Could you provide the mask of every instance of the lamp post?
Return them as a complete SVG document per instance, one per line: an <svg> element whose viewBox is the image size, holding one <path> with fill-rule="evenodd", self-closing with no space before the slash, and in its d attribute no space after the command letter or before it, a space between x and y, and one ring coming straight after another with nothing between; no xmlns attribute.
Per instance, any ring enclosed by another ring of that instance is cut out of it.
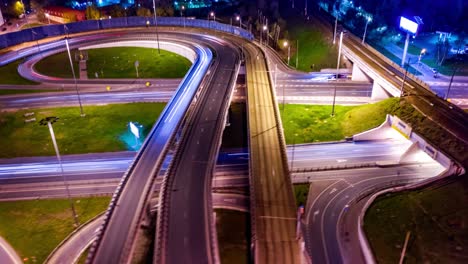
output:
<svg viewBox="0 0 468 264"><path fill-rule="evenodd" d="M183 13L185 9L185 7L183 4L181 7L181 16L183 16L183 20L184 28L186 27L185 18L185 13Z"/></svg>
<svg viewBox="0 0 468 264"><path fill-rule="evenodd" d="M242 24L240 15L237 15L236 18L237 21L239 21L239 27L242 28Z"/></svg>
<svg viewBox="0 0 468 264"><path fill-rule="evenodd" d="M336 34L337 30L337 17L336 15L334 28L333 41L333 45L335 45Z"/></svg>
<svg viewBox="0 0 468 264"><path fill-rule="evenodd" d="M159 38L158 29L157 20L156 5L155 0L153 0L154 19L155 23L155 28L157 40L158 52L159 55L160 53L160 47Z"/></svg>
<svg viewBox="0 0 468 264"><path fill-rule="evenodd" d="M48 24L50 24L50 15L51 14L47 13L44 15L46 16L48 20Z"/></svg>
<svg viewBox="0 0 468 264"><path fill-rule="evenodd" d="M291 166L290 171L294 170L293 169L294 161L295 145L296 141L295 143L296 137L298 136L297 132L296 134L294 134L293 140L293 144L292 155Z"/></svg>
<svg viewBox="0 0 468 264"><path fill-rule="evenodd" d="M73 201L71 199L70 191L68 185L64 172L58 147L56 141L54 131L52 125L54 123L60 118L56 117L51 116L53 117L47 117L41 120L40 120L39 124L42 125L46 125L48 126L51 137L56 154L59 163L61 174L66 191L68 200L69 200L74 220L75 226L75 227L79 226L79 221L75 210Z"/></svg>
<svg viewBox="0 0 468 264"><path fill-rule="evenodd" d="M449 96L449 94L453 80L456 73L459 67L457 67L459 66L455 67L451 77L447 91L445 95L444 100L447 100Z"/></svg>
<svg viewBox="0 0 468 264"><path fill-rule="evenodd" d="M421 59L423 55L425 55L426 50L427 49L423 48L420 53L418 59L418 63L419 67L421 63Z"/></svg>
<svg viewBox="0 0 468 264"><path fill-rule="evenodd" d="M288 47L288 55L287 59L288 57L287 62L288 66L290 62L290 47L288 42L286 40L284 43L283 41L283 46L286 47Z"/></svg>
<svg viewBox="0 0 468 264"><path fill-rule="evenodd" d="M369 17L366 18L366 23L364 32L362 40L362 44L366 43L365 42L365 39L367 31L367 29L369 22L371 22L372 19Z"/></svg>
<svg viewBox="0 0 468 264"><path fill-rule="evenodd" d="M343 32L341 32L340 35L339 49L337 62L337 66L335 82L334 89L333 97L332 110L331 116L333 117L335 115L335 111L336 93L337 88L336 86L336 82L338 78L339 65L340 65L341 50L342 46Z"/></svg>
<svg viewBox="0 0 468 264"><path fill-rule="evenodd" d="M408 61L406 65L405 66L405 72L401 87L400 92L400 101L403 96L404 90L404 86L407 76L408 70L410 63L410 58L408 58Z"/></svg>
<svg viewBox="0 0 468 264"><path fill-rule="evenodd" d="M81 101L80 94L77 83L76 76L74 70L73 62L72 61L71 54L68 41L68 29L65 24L64 27L67 32L67 37L65 38L65 42L68 54L70 65L74 81L76 91L79 103L80 109L80 116L84 118L85 114L83 111L83 109Z"/></svg>
<svg viewBox="0 0 468 264"><path fill-rule="evenodd" d="M299 59L297 58L299 58L298 54L299 56L299 48L298 39L296 42L296 70L298 67L298 63Z"/></svg>
<svg viewBox="0 0 468 264"><path fill-rule="evenodd" d="M264 45L267 46L268 46L268 34L267 29L268 29L266 25L263 25L263 33L264 31L266 36L265 37Z"/></svg>

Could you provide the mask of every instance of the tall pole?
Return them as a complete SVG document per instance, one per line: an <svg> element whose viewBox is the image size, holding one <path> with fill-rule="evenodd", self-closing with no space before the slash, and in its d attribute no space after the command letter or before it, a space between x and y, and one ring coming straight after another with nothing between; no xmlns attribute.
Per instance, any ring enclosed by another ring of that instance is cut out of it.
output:
<svg viewBox="0 0 468 264"><path fill-rule="evenodd" d="M290 65L290 47L291 47L289 44L288 49L288 65Z"/></svg>
<svg viewBox="0 0 468 264"><path fill-rule="evenodd" d="M404 244L401 254L399 262L399 264L402 264L405 256L406 250L410 236L411 232L409 231L407 231Z"/></svg>
<svg viewBox="0 0 468 264"><path fill-rule="evenodd" d="M409 36L410 38L409 32L407 32L404 48L403 53L401 65L404 66L405 60L406 62L406 58L409 42Z"/></svg>
<svg viewBox="0 0 468 264"><path fill-rule="evenodd" d="M362 44L366 43L365 42L365 40L368 24L370 21L369 19L368 19L367 18L365 28L362 40Z"/></svg>
<svg viewBox="0 0 468 264"><path fill-rule="evenodd" d="M452 83L457 70L458 70L458 67L456 67L453 72L451 77L447 91L445 95L444 100L447 100L448 98Z"/></svg>
<svg viewBox="0 0 468 264"><path fill-rule="evenodd" d="M333 98L332 111L331 116L334 116L335 114L335 108L336 96L336 92L337 88L336 87L336 83L338 78L338 74L340 62L341 51L343 35L343 32L341 32L340 35L339 52L338 54L337 65L336 75L334 89Z"/></svg>
<svg viewBox="0 0 468 264"><path fill-rule="evenodd" d="M296 58L296 70L298 68L298 64L299 52L299 46L298 41L297 39L297 43Z"/></svg>
<svg viewBox="0 0 468 264"><path fill-rule="evenodd" d="M410 63L410 59L408 59L408 62L405 68L405 72L402 84L400 91L400 101L403 96L404 90L404 86L407 76L408 70Z"/></svg>
<svg viewBox="0 0 468 264"><path fill-rule="evenodd" d="M308 4L308 0L305 0L305 13L304 13L307 18L307 12Z"/></svg>
<svg viewBox="0 0 468 264"><path fill-rule="evenodd" d="M290 171L294 170L293 169L294 161L295 145L295 142L297 134L294 134L293 140L293 144L292 155L291 166Z"/></svg>
<svg viewBox="0 0 468 264"><path fill-rule="evenodd" d="M335 44L336 40L335 42L336 37L337 27L337 16L335 19L334 31L333 38L333 45L335 45Z"/></svg>
<svg viewBox="0 0 468 264"><path fill-rule="evenodd" d="M158 27L157 20L156 5L155 0L153 0L154 19L155 24L155 28L157 40L158 52L159 55L160 53L160 45L159 40Z"/></svg>
<svg viewBox="0 0 468 264"><path fill-rule="evenodd" d="M74 70L74 68L72 60L69 46L68 41L68 35L65 40L67 50L69 59L70 65L72 72L73 77L76 91L79 103L80 109L80 114L82 118L83 116L84 118L85 114L83 110L80 94L77 84L76 76Z"/></svg>
<svg viewBox="0 0 468 264"><path fill-rule="evenodd" d="M58 119L57 117L48 117L46 118L41 120L39 124L44 125L44 123L47 123L53 144L59 164L61 173L65 187L67 195L71 208L75 224L75 228L79 226L79 222L74 205L73 201L72 201L69 188L68 183L65 176L58 147L57 143L56 142L54 131L52 125L52 123L56 122Z"/></svg>

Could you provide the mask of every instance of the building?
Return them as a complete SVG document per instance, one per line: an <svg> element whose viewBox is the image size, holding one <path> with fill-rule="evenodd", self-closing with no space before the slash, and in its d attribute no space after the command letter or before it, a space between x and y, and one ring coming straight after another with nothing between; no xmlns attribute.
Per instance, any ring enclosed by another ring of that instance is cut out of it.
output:
<svg viewBox="0 0 468 264"><path fill-rule="evenodd" d="M85 12L80 10L70 9L72 8L54 6L51 6L43 8L44 12L48 18L49 20L61 23L66 23L86 20Z"/></svg>

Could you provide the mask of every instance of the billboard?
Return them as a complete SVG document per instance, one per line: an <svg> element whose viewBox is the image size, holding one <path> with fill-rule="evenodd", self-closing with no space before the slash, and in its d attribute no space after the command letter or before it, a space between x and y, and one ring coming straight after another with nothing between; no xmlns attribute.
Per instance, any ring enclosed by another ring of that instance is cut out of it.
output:
<svg viewBox="0 0 468 264"><path fill-rule="evenodd" d="M133 122L129 122L130 129L133 134L134 134L136 138L139 138L140 137L139 133L139 129L138 128Z"/></svg>
<svg viewBox="0 0 468 264"><path fill-rule="evenodd" d="M417 23L406 18L402 16L401 18L400 16L400 28L410 33L415 34L416 34L418 29L418 25Z"/></svg>

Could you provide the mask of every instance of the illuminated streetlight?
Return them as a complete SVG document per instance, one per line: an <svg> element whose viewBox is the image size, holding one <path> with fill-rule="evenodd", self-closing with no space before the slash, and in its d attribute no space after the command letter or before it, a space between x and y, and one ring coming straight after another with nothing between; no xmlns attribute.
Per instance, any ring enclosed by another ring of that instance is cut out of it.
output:
<svg viewBox="0 0 468 264"><path fill-rule="evenodd" d="M50 15L51 14L47 13L44 15L46 16L48 20L48 24L50 24Z"/></svg>
<svg viewBox="0 0 468 264"><path fill-rule="evenodd" d="M418 60L418 64L420 65L422 56L425 55L426 50L427 49L423 48L420 53Z"/></svg>
<svg viewBox="0 0 468 264"><path fill-rule="evenodd" d="M242 28L242 25L241 18L238 14L236 17L237 22L238 20L239 22L239 27Z"/></svg>
<svg viewBox="0 0 468 264"><path fill-rule="evenodd" d="M56 154L59 163L61 174L65 187L67 195L68 200L69 200L74 220L75 224L75 228L79 226L79 221L75 210L73 201L71 199L70 191L68 185L64 172L58 147L57 143L56 142L54 131L52 125L54 123L60 118L56 117L46 117L39 122L40 125L46 125L48 126L51 137Z"/></svg>
<svg viewBox="0 0 468 264"><path fill-rule="evenodd" d="M157 22L157 18L156 7L155 0L153 0L153 4L154 16L155 26L157 41L158 50L158 54L160 54L160 47L159 38Z"/></svg>
<svg viewBox="0 0 468 264"><path fill-rule="evenodd" d="M73 62L72 61L71 54L68 41L68 29L65 24L64 26L64 30L65 29L67 33L67 37L65 38L65 42L69 58L70 65L74 81L76 91L79 103L80 109L80 113L81 117L84 117L85 115L83 111L83 109L80 96L80 91L79 93L76 77L74 70Z"/></svg>
<svg viewBox="0 0 468 264"><path fill-rule="evenodd" d="M363 44L365 43L365 39L367 31L367 28L370 21L371 23L372 19L369 17L367 17L366 22L365 28L363 36L362 43Z"/></svg>
<svg viewBox="0 0 468 264"><path fill-rule="evenodd" d="M343 32L341 32L340 35L339 49L337 62L337 66L335 82L334 89L333 99L332 110L331 116L333 117L335 115L335 111L336 93L336 82L338 79L338 74L340 62L341 51L342 45L343 36Z"/></svg>
<svg viewBox="0 0 468 264"><path fill-rule="evenodd" d="M289 66L290 60L290 47L288 42L286 40L283 44L284 47L288 47L288 56L287 63Z"/></svg>
<svg viewBox="0 0 468 264"><path fill-rule="evenodd" d="M185 18L185 13L182 12L185 10L185 6L183 5L182 4L180 11L181 9L180 14L182 16L183 16L184 29L186 27Z"/></svg>

